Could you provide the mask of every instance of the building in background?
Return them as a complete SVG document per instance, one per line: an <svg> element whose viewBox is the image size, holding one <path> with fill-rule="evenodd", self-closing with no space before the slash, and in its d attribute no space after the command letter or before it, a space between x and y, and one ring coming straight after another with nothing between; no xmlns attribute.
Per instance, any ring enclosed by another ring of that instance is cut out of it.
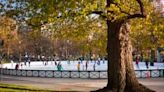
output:
<svg viewBox="0 0 164 92"><path fill-rule="evenodd" d="M160 12L163 17L164 17L164 0L153 0L153 3L155 7L156 11Z"/></svg>

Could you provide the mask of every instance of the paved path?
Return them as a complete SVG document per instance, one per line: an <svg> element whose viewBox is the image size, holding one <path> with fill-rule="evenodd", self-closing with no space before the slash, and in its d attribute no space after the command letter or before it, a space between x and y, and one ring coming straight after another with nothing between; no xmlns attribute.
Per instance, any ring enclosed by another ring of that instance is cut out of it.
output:
<svg viewBox="0 0 164 92"><path fill-rule="evenodd" d="M31 86L43 89L55 90L60 91L89 91L98 89L103 87L107 84L107 80L105 79L75 79L53 78L45 78L29 77L25 77L9 76L3 76L1 82L4 83L15 84L20 85ZM164 78L150 78L148 79L139 79L140 83L141 83L152 89L157 91L158 92L164 92Z"/></svg>

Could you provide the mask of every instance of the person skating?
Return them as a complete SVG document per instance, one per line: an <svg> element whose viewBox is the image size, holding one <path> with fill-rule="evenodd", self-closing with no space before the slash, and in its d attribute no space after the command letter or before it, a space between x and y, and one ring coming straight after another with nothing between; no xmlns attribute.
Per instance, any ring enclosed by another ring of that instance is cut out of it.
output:
<svg viewBox="0 0 164 92"><path fill-rule="evenodd" d="M77 70L80 71L80 62L78 62L77 66Z"/></svg>

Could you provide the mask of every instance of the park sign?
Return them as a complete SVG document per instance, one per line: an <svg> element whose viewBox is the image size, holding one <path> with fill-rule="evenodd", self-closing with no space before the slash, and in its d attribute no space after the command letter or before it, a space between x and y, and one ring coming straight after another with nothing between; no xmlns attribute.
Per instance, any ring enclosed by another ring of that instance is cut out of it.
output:
<svg viewBox="0 0 164 92"><path fill-rule="evenodd" d="M4 45L4 40L0 39L0 47Z"/></svg>

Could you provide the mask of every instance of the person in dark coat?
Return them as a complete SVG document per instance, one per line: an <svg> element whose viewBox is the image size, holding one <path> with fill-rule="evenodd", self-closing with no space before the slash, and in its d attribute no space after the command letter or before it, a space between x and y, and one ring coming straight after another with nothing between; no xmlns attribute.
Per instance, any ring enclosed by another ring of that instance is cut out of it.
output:
<svg viewBox="0 0 164 92"><path fill-rule="evenodd" d="M147 60L145 60L145 64L147 69L149 68L149 61Z"/></svg>
<svg viewBox="0 0 164 92"><path fill-rule="evenodd" d="M96 68L96 64L93 65L93 69L95 72Z"/></svg>
<svg viewBox="0 0 164 92"><path fill-rule="evenodd" d="M139 69L139 57L137 55L136 60L136 64Z"/></svg>
<svg viewBox="0 0 164 92"><path fill-rule="evenodd" d="M15 66L15 69L18 70L19 69L19 65L18 62Z"/></svg>

